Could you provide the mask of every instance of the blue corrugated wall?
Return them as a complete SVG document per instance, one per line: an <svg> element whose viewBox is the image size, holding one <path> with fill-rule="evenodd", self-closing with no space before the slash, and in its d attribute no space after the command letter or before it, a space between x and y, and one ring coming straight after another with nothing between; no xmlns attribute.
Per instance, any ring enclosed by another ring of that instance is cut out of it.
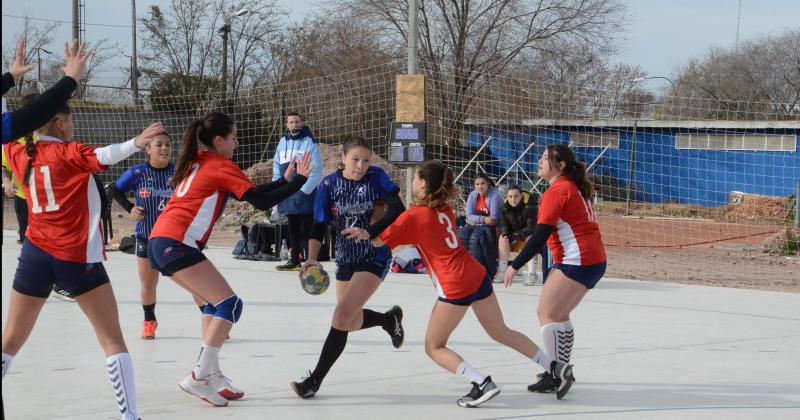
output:
<svg viewBox="0 0 800 420"><path fill-rule="evenodd" d="M636 200L656 203L673 202L713 206L726 204L731 191L774 196L794 195L796 182L800 179L800 154L797 146L793 152L767 151L763 152L747 151L681 150L675 149L676 129L655 129L641 128L636 130L635 163L632 177ZM486 148L498 162L484 166L492 175L499 176L512 164L532 141L537 145L521 160L522 169L532 174L536 173L536 163L546 145L552 143L569 144L569 131L580 131L580 128L494 127L470 127L469 147L480 147L489 135L493 139ZM633 130L620 129L620 148L610 148L603 157L601 164L593 173L617 178L623 186L629 182L630 164L633 153ZM600 154L602 148L573 147L580 161L591 162ZM756 134L792 134L799 142L800 136L796 131L782 130L740 130L739 133ZM587 126L586 131L596 131ZM510 180L516 181L512 174Z"/></svg>

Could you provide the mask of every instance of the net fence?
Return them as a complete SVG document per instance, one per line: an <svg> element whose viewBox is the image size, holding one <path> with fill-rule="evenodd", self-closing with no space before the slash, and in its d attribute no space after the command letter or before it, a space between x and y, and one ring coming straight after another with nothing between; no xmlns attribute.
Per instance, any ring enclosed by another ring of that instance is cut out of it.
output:
<svg viewBox="0 0 800 420"><path fill-rule="evenodd" d="M595 205L607 244L636 247L677 247L747 238L757 241L795 224L795 197L800 177L798 138L800 131L800 108L787 104L728 101L662 96L658 98L642 90L552 84L527 77L474 74L424 61L419 64L426 78L427 158L442 160L456 173L463 194L454 207L461 213L476 174L483 172L493 177L502 193L509 184L517 184L538 198L548 185L536 176L537 162L547 143L569 144L587 167L598 192ZM152 121L163 121L176 147L187 124L213 110L222 110L236 119L239 146L233 159L258 183L270 179L275 148L284 131L287 112L300 112L322 146L326 173L334 171L340 160L340 144L348 135L363 136L373 145L374 163L385 168L405 193L405 170L387 162L389 127L395 116L396 75L404 73L402 65L393 63L240 91L144 98L137 107L112 102L74 102L75 139L89 144L106 145L133 137ZM104 182L113 182L129 167L146 159L140 153L101 174Z"/></svg>

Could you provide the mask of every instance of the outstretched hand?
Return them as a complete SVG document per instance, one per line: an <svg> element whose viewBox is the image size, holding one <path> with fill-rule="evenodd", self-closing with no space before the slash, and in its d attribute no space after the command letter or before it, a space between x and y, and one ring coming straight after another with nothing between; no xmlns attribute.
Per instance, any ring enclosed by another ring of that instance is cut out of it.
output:
<svg viewBox="0 0 800 420"><path fill-rule="evenodd" d="M25 39L21 38L18 42L16 49L15 56L14 60L9 69L9 71L14 79L19 79L23 75L34 68L25 64Z"/></svg>
<svg viewBox="0 0 800 420"><path fill-rule="evenodd" d="M69 76L77 82L79 82L83 76L86 63L93 53L93 48L85 52L85 43L81 41L79 45L77 40L73 40L71 46L69 43L65 43L64 50L64 55L67 63L62 68L66 76Z"/></svg>
<svg viewBox="0 0 800 420"><path fill-rule="evenodd" d="M314 166L311 162L311 153L306 152L301 159L297 164L297 168L296 169L298 174L308 177L312 170L313 170Z"/></svg>

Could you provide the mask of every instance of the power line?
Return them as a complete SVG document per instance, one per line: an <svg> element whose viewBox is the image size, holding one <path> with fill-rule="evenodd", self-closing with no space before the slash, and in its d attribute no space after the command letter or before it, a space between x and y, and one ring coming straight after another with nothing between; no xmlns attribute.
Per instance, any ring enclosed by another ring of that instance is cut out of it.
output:
<svg viewBox="0 0 800 420"><path fill-rule="evenodd" d="M48 22L59 23L72 24L72 21L57 20L51 19L37 18L26 16L21 16L6 14L2 14L3 17L6 17L22 19L27 19L37 21L43 21ZM85 25L97 26L106 27L127 28L131 28L133 26L127 25L101 24L102 23L82 23Z"/></svg>

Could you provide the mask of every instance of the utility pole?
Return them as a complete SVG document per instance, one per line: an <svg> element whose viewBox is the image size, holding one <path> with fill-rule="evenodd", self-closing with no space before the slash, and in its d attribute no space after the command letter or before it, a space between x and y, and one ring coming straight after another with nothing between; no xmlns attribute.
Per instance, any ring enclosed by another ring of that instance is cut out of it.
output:
<svg viewBox="0 0 800 420"><path fill-rule="evenodd" d="M736 32L736 49L738 50L739 45L740 25L741 14L742 6L742 0L739 0L738 5L737 23Z"/></svg>
<svg viewBox="0 0 800 420"><path fill-rule="evenodd" d="M131 0L132 14L132 44L131 67L131 86L133 94L133 104L137 106L139 97L138 86L138 76L137 53L137 47L136 20L137 22L136 13L136 0Z"/></svg>
<svg viewBox="0 0 800 420"><path fill-rule="evenodd" d="M79 0L72 0L72 20L73 24L72 27L72 40L80 40L80 17L79 4Z"/></svg>
<svg viewBox="0 0 800 420"><path fill-rule="evenodd" d="M418 9L419 7L418 0L410 0L409 5L408 30L408 74L413 75L417 73L417 50L419 26L418 19ZM410 208L413 201L413 190L412 186L415 170L414 166L408 166L406 169L406 206Z"/></svg>

